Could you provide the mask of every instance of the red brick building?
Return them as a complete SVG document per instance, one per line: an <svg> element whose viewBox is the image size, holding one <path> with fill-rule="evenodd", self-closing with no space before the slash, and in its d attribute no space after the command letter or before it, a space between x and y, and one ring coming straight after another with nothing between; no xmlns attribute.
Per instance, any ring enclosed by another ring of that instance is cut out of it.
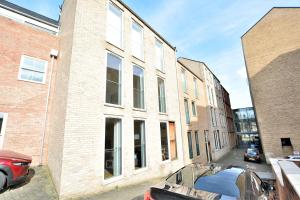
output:
<svg viewBox="0 0 300 200"><path fill-rule="evenodd" d="M50 56L51 49L58 49L58 37L56 36L58 24L53 20L11 4L5 1L1 1L0 8L0 58L1 62L0 67L0 127L1 134L0 139L0 148L12 150L33 156L33 164L40 164L41 154L47 154L47 135L44 129L46 127L46 115L49 86L50 79L55 80L55 76L56 58ZM43 156L44 163L47 156ZM56 52L52 51L55 55Z"/></svg>

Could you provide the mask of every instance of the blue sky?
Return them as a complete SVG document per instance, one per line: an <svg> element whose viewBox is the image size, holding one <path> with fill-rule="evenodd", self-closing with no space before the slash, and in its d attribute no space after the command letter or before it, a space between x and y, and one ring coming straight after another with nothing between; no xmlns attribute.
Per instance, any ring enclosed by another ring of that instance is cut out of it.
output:
<svg viewBox="0 0 300 200"><path fill-rule="evenodd" d="M165 38L173 45L177 47L178 51L177 55L205 62L217 76L230 94L232 106L232 108L251 106L251 100L248 87L240 37L267 12L273 7L296 7L300 7L300 0L199 0L122 0L127 4ZM63 0L9 0L11 2L45 15L51 18L57 19L59 10L58 7Z"/></svg>

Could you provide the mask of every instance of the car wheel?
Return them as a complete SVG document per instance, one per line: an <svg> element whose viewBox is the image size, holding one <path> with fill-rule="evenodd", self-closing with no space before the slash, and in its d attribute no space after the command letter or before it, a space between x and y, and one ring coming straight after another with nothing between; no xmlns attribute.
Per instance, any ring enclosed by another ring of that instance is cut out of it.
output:
<svg viewBox="0 0 300 200"><path fill-rule="evenodd" d="M0 191L4 188L6 181L6 177L4 173L2 172L0 172Z"/></svg>

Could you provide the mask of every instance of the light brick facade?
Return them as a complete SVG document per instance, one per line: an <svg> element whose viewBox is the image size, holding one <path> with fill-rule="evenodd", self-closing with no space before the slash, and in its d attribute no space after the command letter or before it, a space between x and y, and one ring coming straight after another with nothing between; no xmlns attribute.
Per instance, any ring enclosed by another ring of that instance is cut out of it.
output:
<svg viewBox="0 0 300 200"><path fill-rule="evenodd" d="M243 48L252 98L255 110L264 153L268 161L270 157L285 156L292 153L292 151L300 151L300 133L299 135L300 126L299 122L300 118L299 106L300 98L300 89L299 85L300 69L299 65L300 51L300 39L299 35L300 29L300 8L274 8L266 15L242 37ZM289 138L292 146L284 142L288 146L283 146L282 142L282 138Z"/></svg>

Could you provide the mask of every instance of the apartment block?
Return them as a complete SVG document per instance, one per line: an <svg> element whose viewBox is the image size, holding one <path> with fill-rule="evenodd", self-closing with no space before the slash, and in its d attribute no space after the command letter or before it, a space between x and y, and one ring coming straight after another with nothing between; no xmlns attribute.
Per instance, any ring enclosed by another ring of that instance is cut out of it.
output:
<svg viewBox="0 0 300 200"><path fill-rule="evenodd" d="M165 176L183 166L183 159L177 82L176 75L176 59L175 48L156 32L121 1L81 0L74 1L66 0L63 5L60 22L60 55L58 72L53 99L53 120L51 121L50 132L48 164L56 187L60 197L66 197L84 193L109 190L118 187L143 181L157 177Z"/></svg>
<svg viewBox="0 0 300 200"><path fill-rule="evenodd" d="M201 79L203 83L204 87L204 93L205 101L202 101L205 109L204 108L205 112L201 110L206 119L198 119L198 123L202 124L202 120L204 120L205 125L201 127L200 131L204 129L203 133L205 145L206 157L208 162L217 160L230 151L230 144L227 125L226 118L225 107L223 99L223 93L222 86L220 82L210 69L209 69L205 63L198 61L186 58L179 58L178 60L181 64L190 68L194 69ZM184 95L180 98L188 99ZM182 128L184 123L182 122ZM189 127L186 128L189 129Z"/></svg>
<svg viewBox="0 0 300 200"><path fill-rule="evenodd" d="M46 131L48 115L48 99L51 88L49 87L55 80L57 65L56 59L51 54L52 49L58 50L58 38L56 34L58 30L58 22L27 10L5 1L0 1L0 60L1 58L0 78L0 148L13 150L19 152L32 156L34 165L47 163L47 158L48 132Z"/></svg>
<svg viewBox="0 0 300 200"><path fill-rule="evenodd" d="M179 58L177 62L177 70L179 98L181 118L183 147L185 165L186 164L197 162L205 163L210 161L208 153L206 149L205 134L208 129L208 120L206 105L205 85L203 79L203 74L201 73L201 69L197 63L192 64L185 62L185 58Z"/></svg>
<svg viewBox="0 0 300 200"><path fill-rule="evenodd" d="M267 159L279 156L285 156L293 153L293 151L300 151L300 137L299 132L300 126L299 122L300 116L299 106L300 98L300 89L299 85L300 69L299 65L300 51L300 39L299 35L300 27L300 8L273 8L249 30L242 36L242 41L244 53L252 99L257 119L260 136L264 153Z"/></svg>

